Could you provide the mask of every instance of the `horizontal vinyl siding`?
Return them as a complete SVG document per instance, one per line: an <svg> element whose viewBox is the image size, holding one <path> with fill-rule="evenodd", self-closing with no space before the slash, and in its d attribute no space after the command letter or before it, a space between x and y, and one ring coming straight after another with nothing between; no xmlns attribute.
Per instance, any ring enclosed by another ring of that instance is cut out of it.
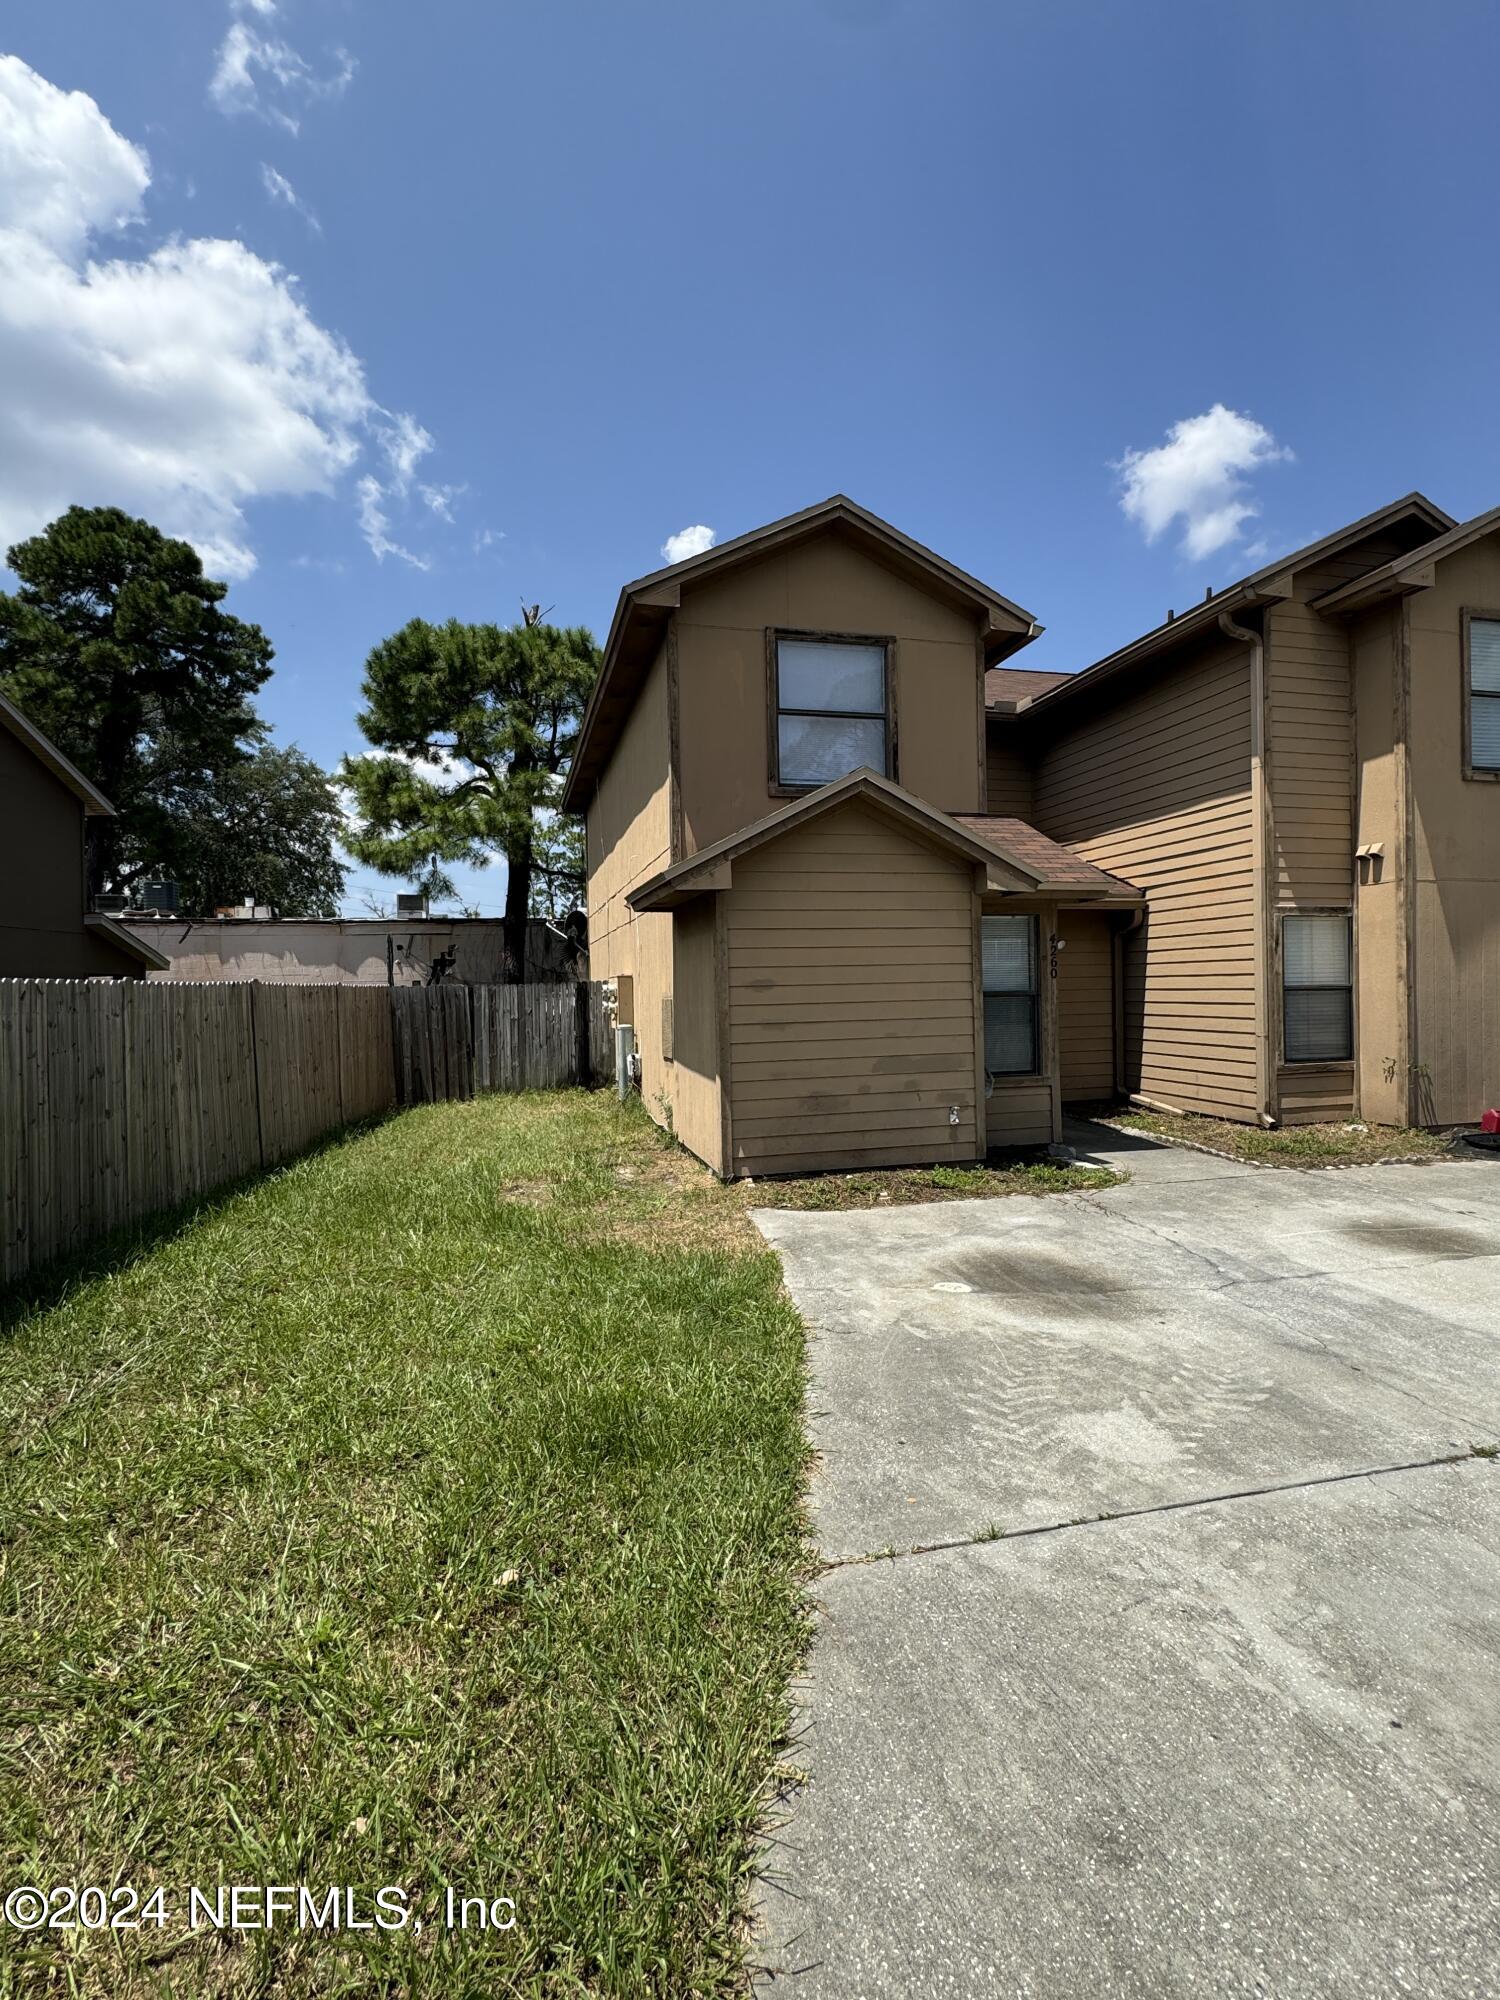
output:
<svg viewBox="0 0 1500 2000"><path fill-rule="evenodd" d="M1061 1092L1064 1102L1106 1099L1114 1095L1114 1032L1112 931L1107 919L1080 912L1062 912L1059 919L1059 933L1064 945L1058 960L1057 998Z"/></svg>
<svg viewBox="0 0 1500 2000"><path fill-rule="evenodd" d="M986 1104L986 1145L990 1148L1026 1147L1049 1144L1053 1139L1051 1086L1045 1079L1010 1082L998 1079Z"/></svg>
<svg viewBox="0 0 1500 2000"><path fill-rule="evenodd" d="M1336 1065L1285 1065L1278 1074L1279 1116L1283 1126L1347 1120L1352 1114L1354 1091L1354 1064Z"/></svg>
<svg viewBox="0 0 1500 2000"><path fill-rule="evenodd" d="M1276 901L1282 908L1347 903L1351 896L1353 833L1353 723L1348 632L1322 618L1302 598L1337 586L1338 577L1321 570L1298 580L1299 598L1274 605L1269 612L1266 667L1269 720L1269 780L1274 834L1273 882Z"/></svg>
<svg viewBox="0 0 1500 2000"><path fill-rule="evenodd" d="M1131 1090L1186 1109L1247 1120L1256 1116L1255 941L1250 762L1250 686L1248 648L1214 643L1144 689L1100 709L1044 751L1037 768L1034 820L1040 829L1144 890L1149 905L1146 925L1127 942L1123 1063Z"/></svg>
<svg viewBox="0 0 1500 2000"><path fill-rule="evenodd" d="M1005 722L989 721L986 732L987 769L986 812L992 815L1011 816L1031 821L1033 808L1033 779L1030 758L1014 741L1009 740Z"/></svg>
<svg viewBox="0 0 1500 2000"><path fill-rule="evenodd" d="M734 863L727 904L732 1173L755 1175L930 1161L972 1160L977 1154L973 885L970 869L859 807L830 812ZM960 1125L948 1124L949 1105L960 1106Z"/></svg>

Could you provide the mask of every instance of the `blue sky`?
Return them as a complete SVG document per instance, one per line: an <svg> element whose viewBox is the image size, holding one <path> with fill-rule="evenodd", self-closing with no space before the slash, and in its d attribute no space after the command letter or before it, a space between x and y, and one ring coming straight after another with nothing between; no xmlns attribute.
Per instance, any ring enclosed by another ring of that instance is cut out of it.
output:
<svg viewBox="0 0 1500 2000"><path fill-rule="evenodd" d="M1492 107L1500 15L1481 5L968 4L968 0L484 0L130 0L11 0L1 32L10 134L0 239L17 261L0 299L0 537L33 531L65 499L126 503L219 554L235 575L230 606L265 625L279 656L262 704L278 733L329 764L353 747L361 663L373 642L412 616L511 619L523 597L604 634L620 582L660 564L667 537L700 524L722 538L842 489L1030 608L1048 628L1022 664L1078 667L1261 560L1418 486L1460 517L1498 502L1496 360L1500 275L1491 256L1500 149ZM499 869L465 880L469 900L498 912Z"/></svg>

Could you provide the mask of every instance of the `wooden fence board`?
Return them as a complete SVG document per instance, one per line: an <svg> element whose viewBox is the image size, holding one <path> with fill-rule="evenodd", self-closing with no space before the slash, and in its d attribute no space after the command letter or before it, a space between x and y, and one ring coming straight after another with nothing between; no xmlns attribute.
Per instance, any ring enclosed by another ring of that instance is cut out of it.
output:
<svg viewBox="0 0 1500 2000"><path fill-rule="evenodd" d="M377 989L265 982L0 981L0 1280L9 1280L110 1230L294 1157L332 1129L406 1104L587 1082L609 1073L613 1050L599 985L582 997L572 984Z"/></svg>

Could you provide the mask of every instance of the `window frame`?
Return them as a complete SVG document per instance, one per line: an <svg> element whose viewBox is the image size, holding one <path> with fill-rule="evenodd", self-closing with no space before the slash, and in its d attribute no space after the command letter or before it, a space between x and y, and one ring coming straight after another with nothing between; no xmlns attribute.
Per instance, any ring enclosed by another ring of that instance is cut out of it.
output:
<svg viewBox="0 0 1500 2000"><path fill-rule="evenodd" d="M782 640L883 649L884 720L885 726L885 777L898 783L895 687L897 643L893 635L771 627L766 629L768 790L775 797L799 797L821 788L821 784L837 780L822 780L815 783L783 782L779 769L779 722L781 714L837 717L847 719L870 720L880 711L811 710L796 708L782 709L779 690L779 647Z"/></svg>
<svg viewBox="0 0 1500 2000"><path fill-rule="evenodd" d="M1044 1059L1042 1007L1041 922L1038 912L994 910L981 910L979 939L980 1027L980 1050L985 1080L999 1084L1046 1079L1048 1072ZM994 918L1028 923L1031 930L1030 960L1033 983L1029 991L1032 1008L1032 1067L1024 1070L990 1070L987 1059L987 1023L985 1003L991 992L1013 996L1022 989L990 989L984 985L983 962L983 923Z"/></svg>
<svg viewBox="0 0 1500 2000"><path fill-rule="evenodd" d="M1357 969L1354 911L1351 906L1338 905L1283 910L1279 912L1277 939L1279 963L1280 1004L1279 1013L1280 1042L1279 1057L1281 1066L1301 1070L1321 1068L1344 1071L1351 1069L1356 1059L1357 1013L1355 1002L1355 985ZM1348 979L1346 984L1335 986L1307 986L1289 988L1287 977L1286 926L1288 918L1342 918L1348 926ZM1345 992L1348 1003L1348 1054L1341 1056L1292 1056L1287 1049L1287 995L1289 991Z"/></svg>
<svg viewBox="0 0 1500 2000"><path fill-rule="evenodd" d="M1461 610L1461 676L1463 776L1466 781L1500 783L1500 766L1475 766L1473 759L1473 703L1475 699L1500 701L1500 695L1474 690L1472 682L1471 628L1475 621L1500 624L1500 610L1464 606Z"/></svg>

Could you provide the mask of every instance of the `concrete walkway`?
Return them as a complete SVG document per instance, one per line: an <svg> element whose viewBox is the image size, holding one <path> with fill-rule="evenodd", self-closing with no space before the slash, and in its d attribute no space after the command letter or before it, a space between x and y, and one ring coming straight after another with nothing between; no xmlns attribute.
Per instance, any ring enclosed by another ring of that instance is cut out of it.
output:
<svg viewBox="0 0 1500 2000"><path fill-rule="evenodd" d="M813 1525L829 1567L794 1759L810 1776L790 1797L760 1894L762 1986L808 1996L1051 1995L1480 1995L1500 1985L1500 1468L1472 1450L1500 1441L1500 1168L1495 1161L1320 1173L1266 1172L1089 1127L1074 1142L1133 1178L1099 1194L837 1213L757 1212L812 1330Z"/></svg>

